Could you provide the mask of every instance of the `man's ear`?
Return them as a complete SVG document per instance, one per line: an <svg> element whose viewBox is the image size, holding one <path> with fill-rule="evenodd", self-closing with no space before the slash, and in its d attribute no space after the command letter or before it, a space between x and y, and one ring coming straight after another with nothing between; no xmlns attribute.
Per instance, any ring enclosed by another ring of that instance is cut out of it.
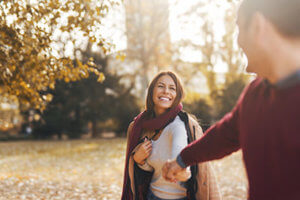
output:
<svg viewBox="0 0 300 200"><path fill-rule="evenodd" d="M269 23L271 23L264 15L259 12L255 12L252 17L252 18L250 26L253 26L249 28L251 28L254 39L258 42L262 42L268 37L266 37L268 29L270 25Z"/></svg>

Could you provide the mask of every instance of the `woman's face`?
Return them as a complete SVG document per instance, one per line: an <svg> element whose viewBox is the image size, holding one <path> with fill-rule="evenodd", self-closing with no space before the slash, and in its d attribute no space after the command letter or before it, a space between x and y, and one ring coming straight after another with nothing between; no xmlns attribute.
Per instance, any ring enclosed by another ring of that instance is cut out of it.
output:
<svg viewBox="0 0 300 200"><path fill-rule="evenodd" d="M172 106L174 101L176 97L176 87L175 83L172 78L168 75L164 75L160 77L156 83L153 90L153 94L154 110L156 115L160 115L164 113L166 110Z"/></svg>

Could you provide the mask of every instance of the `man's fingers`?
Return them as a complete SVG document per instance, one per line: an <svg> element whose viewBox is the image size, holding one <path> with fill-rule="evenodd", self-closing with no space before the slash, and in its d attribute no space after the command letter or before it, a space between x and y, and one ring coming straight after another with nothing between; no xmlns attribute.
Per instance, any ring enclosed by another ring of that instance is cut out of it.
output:
<svg viewBox="0 0 300 200"><path fill-rule="evenodd" d="M170 182L174 182L176 181L174 173L172 169L172 166L170 162L171 161L167 161L164 165L162 169L163 176L166 180Z"/></svg>
<svg viewBox="0 0 300 200"><path fill-rule="evenodd" d="M170 167L170 163L168 162L166 162L163 167L162 170L163 176L167 181L168 179L167 175Z"/></svg>
<svg viewBox="0 0 300 200"><path fill-rule="evenodd" d="M173 168L169 168L167 175L167 180L171 182L175 182L176 178L175 180L175 175L172 169Z"/></svg>
<svg viewBox="0 0 300 200"><path fill-rule="evenodd" d="M163 167L163 177L168 181L173 182L177 182L176 176L177 178L177 173L181 171L182 170L175 160L171 161L166 162L164 166Z"/></svg>

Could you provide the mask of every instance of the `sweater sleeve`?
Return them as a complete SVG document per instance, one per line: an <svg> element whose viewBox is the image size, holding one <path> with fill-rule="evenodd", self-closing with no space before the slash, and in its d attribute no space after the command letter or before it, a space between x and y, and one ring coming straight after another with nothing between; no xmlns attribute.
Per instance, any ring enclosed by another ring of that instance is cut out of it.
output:
<svg viewBox="0 0 300 200"><path fill-rule="evenodd" d="M203 137L198 140L194 141L181 151L176 160L180 166L184 167L196 164L197 163L217 159L221 158L233 152L238 150L240 148L239 139L239 127L238 125L240 108L243 101L245 95L250 87L247 87L242 93L236 105L232 111L224 116L221 120L214 125L205 132ZM182 161L180 163L177 161Z"/></svg>

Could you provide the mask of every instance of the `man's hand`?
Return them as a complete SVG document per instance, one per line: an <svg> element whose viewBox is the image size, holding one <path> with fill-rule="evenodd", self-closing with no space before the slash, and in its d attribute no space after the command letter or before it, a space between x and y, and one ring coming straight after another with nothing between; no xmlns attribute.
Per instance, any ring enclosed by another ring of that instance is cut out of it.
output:
<svg viewBox="0 0 300 200"><path fill-rule="evenodd" d="M166 180L171 182L175 182L177 181L176 177L177 173L182 172L186 169L180 167L176 161L177 160L173 160L171 161L167 161L164 165L162 169L162 175Z"/></svg>

